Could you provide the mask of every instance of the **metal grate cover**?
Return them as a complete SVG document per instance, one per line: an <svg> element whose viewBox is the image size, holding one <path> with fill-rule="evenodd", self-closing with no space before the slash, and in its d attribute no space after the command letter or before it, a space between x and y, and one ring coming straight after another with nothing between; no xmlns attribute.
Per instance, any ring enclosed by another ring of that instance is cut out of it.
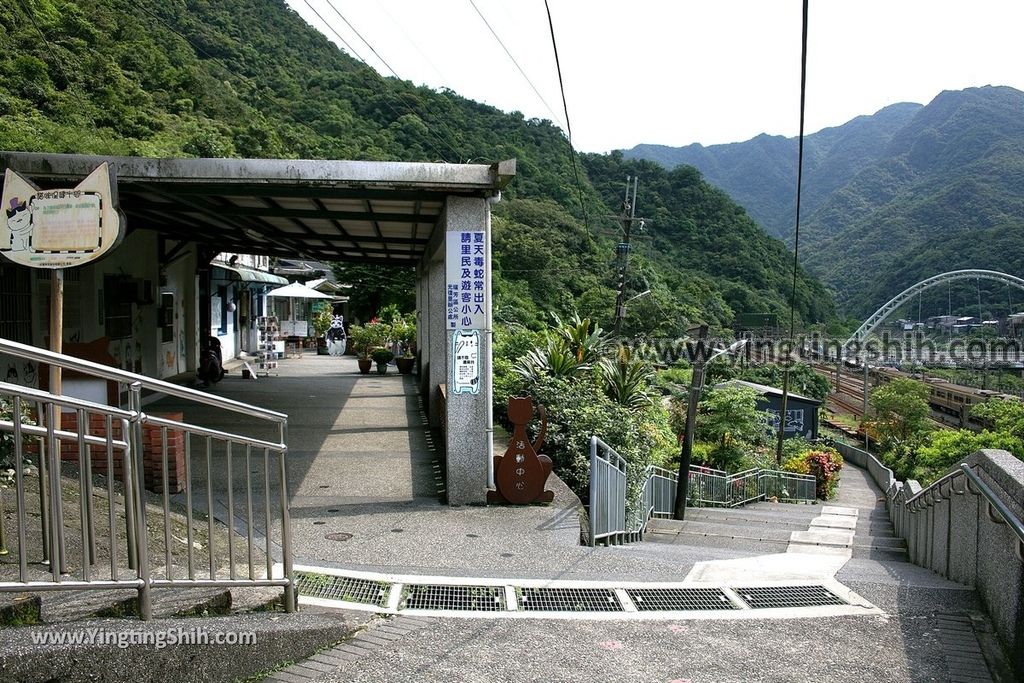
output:
<svg viewBox="0 0 1024 683"><path fill-rule="evenodd" d="M782 608L843 605L847 603L822 586L784 586L782 587L764 587L734 588L735 592L752 608L756 609L765 608Z"/></svg>
<svg viewBox="0 0 1024 683"><path fill-rule="evenodd" d="M623 608L618 601L612 589L578 588L518 588L517 592L520 609L524 611L585 612L622 612Z"/></svg>
<svg viewBox="0 0 1024 683"><path fill-rule="evenodd" d="M504 586L469 586L425 584L421 585L405 585L400 608L408 610L443 610L466 611L502 611L506 609Z"/></svg>
<svg viewBox="0 0 1024 683"><path fill-rule="evenodd" d="M336 576L316 573L295 571L296 583L299 594L309 597L336 600L385 607L387 603L390 584L373 580Z"/></svg>
<svg viewBox="0 0 1024 683"><path fill-rule="evenodd" d="M657 588L653 589L627 589L626 591L638 611L676 611L699 610L728 610L737 609L721 589L715 588Z"/></svg>

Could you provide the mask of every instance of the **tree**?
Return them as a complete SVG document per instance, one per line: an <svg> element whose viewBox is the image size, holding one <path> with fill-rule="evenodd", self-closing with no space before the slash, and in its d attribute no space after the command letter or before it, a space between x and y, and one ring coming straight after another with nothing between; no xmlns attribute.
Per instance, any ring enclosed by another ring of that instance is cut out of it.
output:
<svg viewBox="0 0 1024 683"><path fill-rule="evenodd" d="M1024 440L1024 404L1020 401L995 398L974 406L971 410L971 416L990 426L993 431L1007 433ZM1018 453L1018 457L1022 456Z"/></svg>
<svg viewBox="0 0 1024 683"><path fill-rule="evenodd" d="M696 424L696 439L716 444L711 455L715 465L726 470L732 469L758 445L763 444L768 438L768 413L757 409L758 393L752 389L745 387L724 387L710 391L702 398Z"/></svg>
<svg viewBox="0 0 1024 683"><path fill-rule="evenodd" d="M350 311L352 316L365 322L373 317L382 307L396 305L399 311L405 313L413 310L415 306L415 271L411 268L389 267L376 264L368 264L339 262L332 265L334 273L340 283L351 285L350 296Z"/></svg>
<svg viewBox="0 0 1024 683"><path fill-rule="evenodd" d="M915 466L906 476L916 479L925 485L938 478L947 470L973 453L982 449L997 449L1009 451L1021 459L1024 454L1024 442L1020 437L1005 431L985 431L978 433L963 429L959 430L937 430L931 434L927 444L918 449Z"/></svg>
<svg viewBox="0 0 1024 683"><path fill-rule="evenodd" d="M929 421L931 410L927 400L929 393L928 387L914 380L902 378L892 381L874 390L869 401L876 412L875 424L883 449L914 448L931 429Z"/></svg>

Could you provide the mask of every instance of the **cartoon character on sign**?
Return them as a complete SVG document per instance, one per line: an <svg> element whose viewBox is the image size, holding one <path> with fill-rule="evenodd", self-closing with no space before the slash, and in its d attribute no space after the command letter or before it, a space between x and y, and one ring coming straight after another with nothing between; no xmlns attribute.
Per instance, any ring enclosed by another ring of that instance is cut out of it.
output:
<svg viewBox="0 0 1024 683"><path fill-rule="evenodd" d="M330 326L326 333L326 338L328 349L328 353L333 356L339 356L344 355L347 347L347 337L344 328L344 318L340 315L334 315L332 319Z"/></svg>
<svg viewBox="0 0 1024 683"><path fill-rule="evenodd" d="M500 503L505 502L514 504L551 503L555 494L550 490L545 490L545 483L552 470L552 459L538 453L543 444L546 431L546 411L542 405L538 405L541 424L540 432L535 442L530 444L525 428L533 416L533 403L531 397L510 397L508 401L508 417L515 427L504 456L494 456L494 477L497 491L488 491L487 498L488 503Z"/></svg>
<svg viewBox="0 0 1024 683"><path fill-rule="evenodd" d="M0 253L13 262L35 268L62 268L87 263L115 247L123 236L123 217L117 208L117 195L114 174L105 161L73 188L40 189L28 179L9 168L5 170L0 198L4 211L0 218Z"/></svg>
<svg viewBox="0 0 1024 683"><path fill-rule="evenodd" d="M10 207L6 211L6 239L0 236L0 251L23 251L29 249L32 231L32 215L31 208L28 202L17 197L10 199Z"/></svg>

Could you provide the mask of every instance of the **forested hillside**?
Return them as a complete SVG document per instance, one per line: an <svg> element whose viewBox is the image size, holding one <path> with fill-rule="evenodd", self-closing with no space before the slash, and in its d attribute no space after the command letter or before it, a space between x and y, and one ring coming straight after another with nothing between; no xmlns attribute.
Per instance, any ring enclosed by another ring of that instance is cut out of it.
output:
<svg viewBox="0 0 1024 683"><path fill-rule="evenodd" d="M785 238L792 236L795 222L795 185L798 151L798 139L763 134L744 142L706 146L695 144L677 148L644 143L624 152L626 158L652 160L669 169L684 165L696 166L710 183L723 189L740 204L771 234ZM844 186L861 170L881 157L893 135L907 123L920 108L920 104L902 103L889 106L870 116L860 116L840 126L825 129L805 137L804 185L801 210L806 217L837 189Z"/></svg>
<svg viewBox="0 0 1024 683"><path fill-rule="evenodd" d="M691 172L666 173L650 165L627 165L618 157L587 157L578 193L565 137L549 122L503 112L458 96L382 77L332 45L279 0L20 0L0 6L0 145L1 149L145 156L224 156L467 161L518 159L518 177L495 211L496 317L507 322L541 323L547 310L566 313L574 309L607 323L613 308L615 220L625 173L641 174L639 212L649 216L649 240L637 245L633 286L653 292L633 305L627 327L636 334L675 334L697 319L727 326L737 312L783 312L789 297L783 245L760 232L737 205ZM817 283L802 275L798 315L807 323L830 317L832 304ZM580 193L590 220L584 222Z"/></svg>
<svg viewBox="0 0 1024 683"><path fill-rule="evenodd" d="M1013 88L989 86L941 93L926 106L900 104L807 137L801 249L801 261L832 288L844 314L863 318L904 288L933 275L961 268L995 269L1018 275L1024 270L1024 95ZM723 146L656 149L643 145L626 153L655 159L667 164L692 163L747 208L770 231L788 238L792 233L796 166L796 140L762 136L746 142ZM923 315L961 309L973 315L998 316L1020 308L1019 297L996 286L980 285L980 294L973 284L924 296Z"/></svg>

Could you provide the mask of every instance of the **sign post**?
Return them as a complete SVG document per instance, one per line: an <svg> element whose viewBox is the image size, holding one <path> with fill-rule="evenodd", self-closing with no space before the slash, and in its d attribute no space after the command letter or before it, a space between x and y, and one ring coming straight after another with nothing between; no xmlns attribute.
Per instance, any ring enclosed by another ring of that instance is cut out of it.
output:
<svg viewBox="0 0 1024 683"><path fill-rule="evenodd" d="M117 207L116 183L108 164L104 162L74 188L43 190L11 169L5 171L2 201L6 218L0 226L0 254L14 263L28 267L52 270L49 325L50 351L62 353L64 269L86 264L99 258L117 246L122 238L124 220ZM60 394L62 390L61 368L50 366L50 393Z"/></svg>
<svg viewBox="0 0 1024 683"><path fill-rule="evenodd" d="M4 212L0 216L0 254L13 263L32 268L51 270L49 330L50 351L62 353L63 327L64 269L83 265L101 257L119 244L123 236L124 219L117 207L116 183L108 165L105 161L74 188L42 190L10 168L5 171L1 202ZM64 530L60 492L60 447L44 454L40 452L40 500L43 544L52 547L47 554L55 573L65 571ZM62 370L52 363L49 369L49 392L54 395L62 395ZM52 428L60 429L60 408L52 404L46 418ZM92 518L82 521L88 524L90 559L95 555ZM83 472L88 472L87 463L80 463ZM79 457L90 457L87 452Z"/></svg>

